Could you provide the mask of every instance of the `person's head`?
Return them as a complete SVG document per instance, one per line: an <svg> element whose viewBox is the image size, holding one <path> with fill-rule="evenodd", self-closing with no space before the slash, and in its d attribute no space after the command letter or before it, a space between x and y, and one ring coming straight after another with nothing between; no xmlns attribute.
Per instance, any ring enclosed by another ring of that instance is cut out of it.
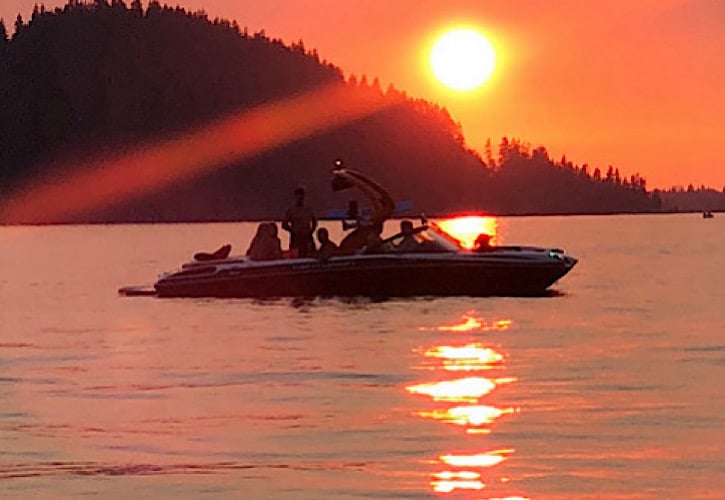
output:
<svg viewBox="0 0 725 500"><path fill-rule="evenodd" d="M316 233L318 241L322 244L323 243L325 243L329 241L329 233L327 229L325 228L319 228Z"/></svg>
<svg viewBox="0 0 725 500"><path fill-rule="evenodd" d="M409 236L413 234L414 230L414 227L412 221L408 220L403 220L400 224L400 229L401 233L405 236Z"/></svg>
<svg viewBox="0 0 725 500"><path fill-rule="evenodd" d="M275 222L268 222L267 224L268 228L267 230L267 234L272 237L277 237L278 235L278 230L277 226Z"/></svg>
<svg viewBox="0 0 725 500"><path fill-rule="evenodd" d="M305 197L306 191L305 193L305 188L300 186L300 187L295 188L294 193L295 200L298 205L303 205L304 203Z"/></svg>
<svg viewBox="0 0 725 500"><path fill-rule="evenodd" d="M486 248L490 246L490 244L491 236L485 233L480 233L477 237L474 244L475 248Z"/></svg>

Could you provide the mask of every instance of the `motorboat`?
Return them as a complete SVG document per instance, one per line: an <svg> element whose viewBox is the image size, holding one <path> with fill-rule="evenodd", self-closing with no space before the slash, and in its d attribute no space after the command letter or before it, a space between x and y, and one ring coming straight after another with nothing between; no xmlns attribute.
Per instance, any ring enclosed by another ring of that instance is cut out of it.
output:
<svg viewBox="0 0 725 500"><path fill-rule="evenodd" d="M334 256L324 261L316 258L295 258L266 261L253 261L245 257L232 257L218 260L194 261L184 264L181 269L161 275L153 287L159 297L214 297L361 296L380 297L442 295L487 296L491 295L532 296L545 294L548 288L572 269L577 260L559 249L516 246L496 246L481 252L463 249L458 242L433 223L429 222L417 227L415 237L420 241L421 251L397 254L393 249L399 236L384 241L391 250L378 253L365 253L343 256Z"/></svg>
<svg viewBox="0 0 725 500"><path fill-rule="evenodd" d="M714 214L710 211L708 210L709 211L704 211L703 210L702 217L708 219L714 218Z"/></svg>
<svg viewBox="0 0 725 500"><path fill-rule="evenodd" d="M577 259L556 248L543 248L528 246L490 246L468 249L434 222L421 217L419 225L406 235L399 233L382 241L375 249L363 247L343 255L334 255L325 259L310 257L254 261L246 256L227 256L228 249L216 255L206 254L182 265L180 269L161 274L152 289L128 287L119 290L124 295L156 295L160 297L280 297L351 296L384 297L420 296L534 296L546 294L548 289L575 266ZM383 189L357 172L339 167L333 171L333 190L364 186L362 190L376 207L374 222L379 224L392 213L394 203ZM397 251L405 237L415 240L414 251Z"/></svg>

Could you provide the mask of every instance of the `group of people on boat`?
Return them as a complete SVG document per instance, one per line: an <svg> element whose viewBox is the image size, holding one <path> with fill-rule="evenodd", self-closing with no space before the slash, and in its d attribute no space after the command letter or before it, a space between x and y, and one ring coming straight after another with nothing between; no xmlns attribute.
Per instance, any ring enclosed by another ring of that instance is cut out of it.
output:
<svg viewBox="0 0 725 500"><path fill-rule="evenodd" d="M342 222L343 230L348 232L338 245L330 237L329 231L325 228L318 228L318 222L314 212L305 202L306 193L304 187L297 187L294 191L294 203L286 210L280 227L289 233L289 251L283 252L276 222L264 222L260 223L246 253L250 260L277 260L285 257L296 258L315 257L325 261L334 256L351 255L363 253L404 253L440 251L439 247L422 233L418 235L426 226L416 229L410 220L401 221L399 234L386 240L382 240L383 224L393 214L395 203L388 193L378 184L360 173L343 167L341 160L336 160L333 171L332 186L333 192L354 187L363 193L371 205L370 210L361 210L354 199L349 202L346 217ZM194 260L208 260L226 258L232 248L229 244L212 253L197 253ZM481 233L473 250L477 252L486 252L492 249L490 236Z"/></svg>
<svg viewBox="0 0 725 500"><path fill-rule="evenodd" d="M317 219L312 209L305 202L305 188L299 187L294 190L294 203L287 210L282 221L282 228L290 233L289 250L288 255L292 257L316 257L326 260L338 253L338 246L329 238L329 231L325 228L317 228ZM251 260L274 260L283 258L284 254L278 232L276 222L263 222L258 225L257 231L246 253ZM320 247L316 246L313 237L315 233Z"/></svg>
<svg viewBox="0 0 725 500"><path fill-rule="evenodd" d="M281 227L290 234L288 257L315 257L325 261L334 256L361 253L404 252L414 252L423 250L422 245L414 237L414 224L409 220L403 220L400 227L402 239L396 246L382 240L383 221L378 217L360 212L356 201L351 201L348 208L348 216L352 221L343 220L343 230L353 230L337 245L330 237L328 229L323 227L318 228L318 222L313 210L305 202L305 188L299 187L294 190L294 203L286 210ZM261 222L247 252L247 256L252 260L270 260L281 259L285 255L275 222ZM315 243L313 235L315 235L319 246Z"/></svg>

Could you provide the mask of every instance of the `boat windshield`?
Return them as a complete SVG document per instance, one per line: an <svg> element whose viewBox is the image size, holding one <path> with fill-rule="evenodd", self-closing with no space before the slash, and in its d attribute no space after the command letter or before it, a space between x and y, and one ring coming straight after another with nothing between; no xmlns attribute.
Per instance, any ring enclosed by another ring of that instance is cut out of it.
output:
<svg viewBox="0 0 725 500"><path fill-rule="evenodd" d="M432 234L434 238L438 241L440 245L444 246L451 251L457 251L465 248L461 241L442 229L439 225L433 222L428 222L429 227L427 232Z"/></svg>
<svg viewBox="0 0 725 500"><path fill-rule="evenodd" d="M391 237L386 239L384 243L393 250L400 246L408 251L423 252L455 252L459 251L463 248L460 242L441 228L435 223L429 221L422 225L415 228L413 232L412 237L419 246L413 250L406 247L403 234L399 233Z"/></svg>

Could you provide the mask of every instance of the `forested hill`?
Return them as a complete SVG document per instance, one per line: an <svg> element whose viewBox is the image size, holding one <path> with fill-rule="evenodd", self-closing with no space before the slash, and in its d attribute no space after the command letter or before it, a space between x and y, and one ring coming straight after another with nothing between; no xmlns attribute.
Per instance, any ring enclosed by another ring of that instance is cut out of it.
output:
<svg viewBox="0 0 725 500"><path fill-rule="evenodd" d="M646 191L646 181L638 176L595 174L594 170L549 158L544 148L533 149L505 138L495 151L480 156L466 147L459 125L439 106L409 97L392 87L385 89L364 77L345 81L342 71L299 42L288 46L261 33L250 33L235 22L208 18L203 12L192 13L151 2L145 10L138 0L127 5L121 0L98 0L88 5L72 0L64 7L49 11L39 6L26 23L19 15L11 31L0 23L0 220L4 204L32 184L57 182L72 175L73 160L79 163L108 154L118 155L140 144L149 144L251 109L337 83L353 100L360 91L374 94L381 103L376 112L299 139L282 143L244 160L229 160L222 168L210 170L206 175L167 185L159 190L70 215L51 216L40 222L237 220L279 217L288 204L293 187L306 184L311 202L319 209L344 206L345 200L331 195L328 180L333 159L340 157L384 184L397 199L413 201L416 210L437 214L476 210L497 213L586 213L657 210L661 200ZM37 222L30 216L16 215L6 222Z"/></svg>

